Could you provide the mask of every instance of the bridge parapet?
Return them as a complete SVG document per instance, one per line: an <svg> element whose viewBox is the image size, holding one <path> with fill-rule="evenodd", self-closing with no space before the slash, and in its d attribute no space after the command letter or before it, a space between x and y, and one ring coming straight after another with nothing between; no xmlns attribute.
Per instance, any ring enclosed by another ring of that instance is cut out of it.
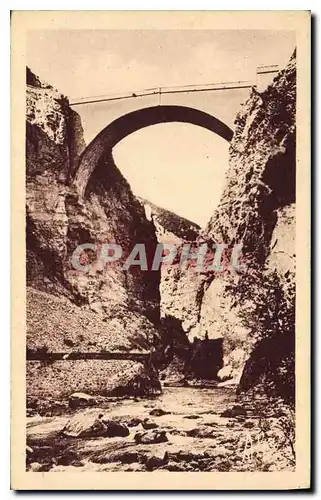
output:
<svg viewBox="0 0 321 500"><path fill-rule="evenodd" d="M100 102L111 101L115 101L125 99L133 99L148 96L161 96L169 94L189 93L196 92L207 92L226 89L251 88L252 86L256 86L256 81L249 80L247 81L226 82L205 84L199 85L177 86L170 87L166 86L162 87L155 87L146 89L127 92L109 94L89 97L75 98L70 98L69 101L71 106Z"/></svg>
<svg viewBox="0 0 321 500"><path fill-rule="evenodd" d="M256 87L260 92L271 81L278 71L278 66L259 66L253 80L226 82L219 82L206 84L168 87L156 87L140 90L89 97L73 98L69 100L71 106L81 117L87 144L103 129L113 121L128 113L144 108L164 105L169 106L184 106L204 112L213 116L234 130L234 121L241 104L246 101L250 94L251 88Z"/></svg>

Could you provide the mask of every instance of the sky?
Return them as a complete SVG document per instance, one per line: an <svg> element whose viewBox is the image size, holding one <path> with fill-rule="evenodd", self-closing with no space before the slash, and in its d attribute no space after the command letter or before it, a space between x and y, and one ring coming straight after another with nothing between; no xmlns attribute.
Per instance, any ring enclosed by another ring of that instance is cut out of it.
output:
<svg viewBox="0 0 321 500"><path fill-rule="evenodd" d="M245 30L222 31L208 30L81 30L29 31L27 42L27 64L41 79L51 84L61 92L71 98L93 96L163 86L186 85L253 79L258 65L278 64L281 68L285 66L295 47L294 33L289 31ZM145 128L127 137L116 146L113 152L116 164L130 183L134 193L205 226L218 202L224 185L224 178L228 163L228 144L213 133L193 125L177 123L169 123Z"/></svg>

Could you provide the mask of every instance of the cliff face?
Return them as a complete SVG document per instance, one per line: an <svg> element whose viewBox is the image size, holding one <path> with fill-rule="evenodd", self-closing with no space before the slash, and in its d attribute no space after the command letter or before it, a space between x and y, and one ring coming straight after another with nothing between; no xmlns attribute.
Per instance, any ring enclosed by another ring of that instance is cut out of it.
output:
<svg viewBox="0 0 321 500"><path fill-rule="evenodd" d="M182 217L171 211L158 206L145 199L139 198L140 201L145 209L146 217L154 223L156 230L157 240L161 243L173 243L173 244L186 241L195 241L199 234L201 228L195 223L183 217Z"/></svg>
<svg viewBox="0 0 321 500"><path fill-rule="evenodd" d="M124 260L104 265L103 269L96 265L102 244L115 243L122 246L124 258L128 256L136 243L148 243L148 247L154 250L157 243L153 224L146 219L143 207L134 196L129 185L114 164L111 157L102 160L89 181L84 198L78 195L71 183L79 156L85 147L80 118L69 106L68 100L49 85L44 84L29 70L27 74L26 184L27 202L27 218L26 222L28 307L30 312L27 319L28 349L34 351L88 351L88 343L92 342L92 349L105 350L143 348L149 350L158 336L157 330L153 323L158 321L160 312L159 285L160 277L159 272L148 272L135 268L123 269ZM93 264L89 272L76 270L70 259L79 244L95 244L94 251L81 255L82 263ZM81 333L83 324L89 324L87 335ZM59 337L59 325L64 334ZM94 321L96 328L90 328ZM32 390L32 382L27 385Z"/></svg>
<svg viewBox="0 0 321 500"><path fill-rule="evenodd" d="M144 207L147 218L154 224L157 240L161 244L168 244L175 245L178 250L182 245L188 243L193 244L198 238L201 229L197 224L178 215L170 211L157 206L146 200L139 199ZM194 291L193 280L189 279L185 280L185 276L180 273L177 265L169 265L163 264L161 268L160 295L161 301L161 315L164 319L167 316L172 316L188 325L189 317L189 310L182 305L181 299L176 310L173 299L176 295L176 289L181 286L186 297L192 296L194 301ZM188 331L187 327L184 331Z"/></svg>
<svg viewBox="0 0 321 500"><path fill-rule="evenodd" d="M206 229L207 236L218 241L243 243L243 252L259 262L264 262L270 250L271 235L277 220L278 210L295 202L295 113L296 91L296 62L294 54L285 70L281 71L270 86L261 94L253 89L251 96L241 109L235 121L236 127L230 147L230 159L226 186L219 204Z"/></svg>
<svg viewBox="0 0 321 500"><path fill-rule="evenodd" d="M100 245L113 242L122 246L124 257L129 255L135 244L148 242L151 248L157 244L153 224L147 221L143 209L132 193L130 187L110 158L105 159L98 167L89 182L85 198L80 198L70 185L75 162L85 146L79 117L70 108L66 99L53 89L41 83L34 77L33 81L39 82L37 87L27 86L27 141L26 145L27 167L27 199L28 283L55 294L56 289L78 303L87 304L96 310L106 313L114 303L131 308L143 313L157 316L159 310L158 273L125 271L121 268L125 260L106 267L103 271L94 269L90 272L75 271L71 263L71 257L78 245L89 243L96 244L99 258Z"/></svg>
<svg viewBox="0 0 321 500"><path fill-rule="evenodd" d="M245 272L196 273L189 269L182 272L172 269L168 298L166 302L167 313L183 320L183 327L191 337L195 334L203 337L207 329L211 338L223 335L225 350L225 367L222 372L222 379L226 375L239 381L244 363L248 359L241 383L242 388L256 386L265 379L273 379L282 363L286 365L285 373L293 373L294 323L293 313L294 309L295 231L295 115L296 93L296 61L294 53L286 68L277 75L273 82L264 92L260 93L253 89L251 96L241 109L235 121L235 131L230 146L230 157L225 189L219 204L202 235L202 241L225 243L229 245L242 244L242 252L247 268ZM272 356L268 342L286 345L277 361L268 360ZM268 354L256 347L264 340ZM266 355L265 364L261 359ZM279 300L280 308L275 305Z"/></svg>

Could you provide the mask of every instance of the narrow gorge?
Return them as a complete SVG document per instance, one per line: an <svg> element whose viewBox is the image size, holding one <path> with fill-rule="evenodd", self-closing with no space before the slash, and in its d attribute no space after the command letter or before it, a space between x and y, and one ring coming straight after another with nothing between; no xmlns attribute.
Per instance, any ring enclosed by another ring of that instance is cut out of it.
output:
<svg viewBox="0 0 321 500"><path fill-rule="evenodd" d="M229 164L222 196L207 225L202 227L146 200L135 196L128 182L114 162L112 151L92 147L88 162L95 154L95 165L85 183L79 166L87 151L80 117L71 107L67 98L27 69L26 173L27 325L27 415L30 421L27 431L27 467L34 471L63 470L196 470L217 471L292 470L295 458L293 454L293 407L295 399L295 227L296 53L263 92L254 88L237 114L229 147ZM212 250L218 242L242 247L241 266L236 269L227 265L223 271L196 271L190 260L185 267L165 265L159 270L142 270L138 265L124 269L123 258L100 266L96 255L107 242L120 245L125 259L137 244L144 245L150 264L158 244L174 243L179 248L189 243L193 252L205 244ZM249 434L253 443L252 457L244 459L244 448ZM72 265L74 253L82 244L84 251L78 254L81 270ZM260 452L262 435L269 452ZM50 439L54 444L50 451L47 445Z"/></svg>

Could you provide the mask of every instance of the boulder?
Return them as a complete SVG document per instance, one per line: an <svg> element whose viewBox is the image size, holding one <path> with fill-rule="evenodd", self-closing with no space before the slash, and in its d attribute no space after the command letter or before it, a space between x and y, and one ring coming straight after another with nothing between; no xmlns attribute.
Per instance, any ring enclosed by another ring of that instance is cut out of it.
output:
<svg viewBox="0 0 321 500"><path fill-rule="evenodd" d="M145 464L146 469L149 471L151 471L160 467L166 464L167 460L166 459L166 454L162 454L158 456L157 455L153 455L148 458Z"/></svg>
<svg viewBox="0 0 321 500"><path fill-rule="evenodd" d="M124 464L129 464L142 462L144 456L143 454L136 451L124 450L126 451L117 451L109 455L109 461L120 462Z"/></svg>
<svg viewBox="0 0 321 500"><path fill-rule="evenodd" d="M236 405L232 407L232 408L224 410L221 414L222 417L232 418L235 417L243 417L247 415L246 409L239 405Z"/></svg>
<svg viewBox="0 0 321 500"><path fill-rule="evenodd" d="M84 393L79 392L72 394L69 398L69 406L72 408L76 408L92 406L96 404L96 402L97 402L95 398L89 395Z"/></svg>
<svg viewBox="0 0 321 500"><path fill-rule="evenodd" d="M158 425L152 421L146 418L141 424L143 428L147 430L154 429L158 427Z"/></svg>
<svg viewBox="0 0 321 500"><path fill-rule="evenodd" d="M143 433L136 433L134 437L136 443L139 444L152 444L166 442L168 441L168 439L165 431L160 431L150 430L150 431Z"/></svg>
<svg viewBox="0 0 321 500"><path fill-rule="evenodd" d="M102 420L103 422L107 427L107 428L105 436L108 437L125 437L129 435L129 431L128 427L124 424L111 420L106 420L103 416Z"/></svg>
<svg viewBox="0 0 321 500"><path fill-rule="evenodd" d="M68 421L62 431L63 435L70 437L116 437L114 436L124 437L129 435L129 431L126 425L107 419L100 413L97 417L97 412L88 412L77 414Z"/></svg>
<svg viewBox="0 0 321 500"><path fill-rule="evenodd" d="M208 459L211 456L206 452L196 453L191 451L177 450L179 451L174 451L166 452L165 457L168 460L178 462L176 461L186 462L190 462Z"/></svg>
<svg viewBox="0 0 321 500"><path fill-rule="evenodd" d="M151 410L149 414L152 416L161 416L166 415L172 413L167 411L166 411L160 408L156 408L152 410Z"/></svg>
<svg viewBox="0 0 321 500"><path fill-rule="evenodd" d="M200 438L215 438L217 435L217 431L209 427L205 426L200 426L186 431L186 434L191 437Z"/></svg>
<svg viewBox="0 0 321 500"><path fill-rule="evenodd" d="M225 366L219 370L217 376L218 380L223 382L224 381L231 379L233 377L232 366L230 365L226 365L228 366Z"/></svg>
<svg viewBox="0 0 321 500"><path fill-rule="evenodd" d="M171 462L167 464L165 468L167 469L165 470L176 472L182 472L186 470L184 465L179 464L174 462Z"/></svg>
<svg viewBox="0 0 321 500"><path fill-rule="evenodd" d="M142 424L142 419L137 417L134 417L129 420L128 419L127 426L130 427L135 427L139 425L141 422Z"/></svg>
<svg viewBox="0 0 321 500"><path fill-rule="evenodd" d="M84 413L77 414L70 419L65 425L62 431L63 434L68 437L98 437L105 436L107 431L107 427L101 419L101 416L97 417L97 413L86 412Z"/></svg>
<svg viewBox="0 0 321 500"><path fill-rule="evenodd" d="M215 457L225 457L227 454L227 449L223 446L216 446L213 451L211 449L211 455Z"/></svg>
<svg viewBox="0 0 321 500"><path fill-rule="evenodd" d="M30 467L30 471L33 472L39 472L43 471L43 465L37 462L32 462L29 467Z"/></svg>

